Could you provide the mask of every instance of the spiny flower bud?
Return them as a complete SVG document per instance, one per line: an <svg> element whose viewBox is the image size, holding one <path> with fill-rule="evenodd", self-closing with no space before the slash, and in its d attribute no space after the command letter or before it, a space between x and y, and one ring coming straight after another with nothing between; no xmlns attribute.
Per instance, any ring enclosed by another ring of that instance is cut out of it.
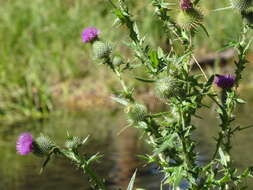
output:
<svg viewBox="0 0 253 190"><path fill-rule="evenodd" d="M230 0L230 2L233 8L236 9L240 10L240 11L244 10L248 8L252 5L252 0Z"/></svg>
<svg viewBox="0 0 253 190"><path fill-rule="evenodd" d="M147 114L147 108L143 105L138 103L135 103L128 105L127 110L128 116L131 122L136 123L137 123L144 120Z"/></svg>
<svg viewBox="0 0 253 190"><path fill-rule="evenodd" d="M203 16L201 12L199 10L191 8L191 9L184 11L180 11L176 18L176 21L179 26L184 29L188 30L195 29L200 25L202 24L203 20Z"/></svg>
<svg viewBox="0 0 253 190"><path fill-rule="evenodd" d="M123 62L123 61L121 57L119 56L115 56L113 59L113 65L117 65L118 66L124 63Z"/></svg>
<svg viewBox="0 0 253 190"><path fill-rule="evenodd" d="M162 98L170 98L176 96L181 96L182 94L182 83L176 79L172 77L165 77L167 78L163 78L157 81L156 84L155 88L158 95L159 96Z"/></svg>
<svg viewBox="0 0 253 190"><path fill-rule="evenodd" d="M83 139L79 137L75 137L77 136L73 137L68 138L68 139L65 143L66 148L71 149L77 149L81 144L82 146Z"/></svg>
<svg viewBox="0 0 253 190"><path fill-rule="evenodd" d="M33 144L33 150L36 155L41 156L48 155L50 152L55 146L55 145L50 139L50 138L42 134L43 135L41 135L37 138L36 139Z"/></svg>
<svg viewBox="0 0 253 190"><path fill-rule="evenodd" d="M92 47L93 49L93 54L95 58L100 59L107 58L110 54L112 50L111 46L108 43L100 41L95 41L97 42L94 42Z"/></svg>

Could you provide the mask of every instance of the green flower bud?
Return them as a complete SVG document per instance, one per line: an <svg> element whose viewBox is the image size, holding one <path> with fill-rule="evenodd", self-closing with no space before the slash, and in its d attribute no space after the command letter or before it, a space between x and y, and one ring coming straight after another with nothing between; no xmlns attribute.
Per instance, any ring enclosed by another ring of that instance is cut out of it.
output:
<svg viewBox="0 0 253 190"><path fill-rule="evenodd" d="M195 9L190 9L186 11L180 11L176 18L176 21L177 23L180 27L188 30L195 29L200 25L202 24L203 20L203 16L201 12L199 10Z"/></svg>
<svg viewBox="0 0 253 190"><path fill-rule="evenodd" d="M118 66L124 63L123 62L123 61L121 57L119 56L115 56L113 59L113 65L117 65Z"/></svg>
<svg viewBox="0 0 253 190"><path fill-rule="evenodd" d="M147 109L144 105L136 103L135 103L128 105L127 110L128 116L131 122L136 123L137 123L144 120L147 114Z"/></svg>
<svg viewBox="0 0 253 190"><path fill-rule="evenodd" d="M77 149L78 147L82 145L83 141L83 139L79 137L71 137L65 142L65 146L69 149Z"/></svg>
<svg viewBox="0 0 253 190"><path fill-rule="evenodd" d="M252 0L230 0L230 2L233 8L236 9L240 10L240 11L244 10L248 8L252 5Z"/></svg>
<svg viewBox="0 0 253 190"><path fill-rule="evenodd" d="M159 97L164 98L170 98L176 96L181 96L183 92L182 87L182 82L181 82L176 79L172 77L165 77L167 78L163 78L157 81L156 84L155 89Z"/></svg>
<svg viewBox="0 0 253 190"><path fill-rule="evenodd" d="M55 147L55 145L49 138L49 137L42 135L41 135L37 138L36 139L33 144L34 153L39 156L44 156L49 154L51 150Z"/></svg>
<svg viewBox="0 0 253 190"><path fill-rule="evenodd" d="M111 46L108 43L100 41L95 41L93 44L92 49L93 47L93 54L95 58L100 59L107 58L110 54L112 50Z"/></svg>

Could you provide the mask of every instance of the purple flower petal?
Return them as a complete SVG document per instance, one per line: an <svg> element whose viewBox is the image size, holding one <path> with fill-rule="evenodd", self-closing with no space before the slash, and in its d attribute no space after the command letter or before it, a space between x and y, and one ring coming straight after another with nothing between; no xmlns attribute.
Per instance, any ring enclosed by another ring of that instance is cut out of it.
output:
<svg viewBox="0 0 253 190"><path fill-rule="evenodd" d="M180 3L180 8L183 10L187 10L192 8L192 4L190 0L181 0Z"/></svg>
<svg viewBox="0 0 253 190"><path fill-rule="evenodd" d="M100 31L94 27L87 27L89 28L85 28L82 33L82 40L84 43L88 43L96 39L100 33Z"/></svg>
<svg viewBox="0 0 253 190"><path fill-rule="evenodd" d="M231 75L218 75L215 77L215 81L214 81L217 86L224 89L232 88L235 82L235 77Z"/></svg>
<svg viewBox="0 0 253 190"><path fill-rule="evenodd" d="M31 151L32 153L33 138L31 134L29 133L22 133L18 138L18 139L16 143L16 148L17 152L21 155L26 155L30 153Z"/></svg>

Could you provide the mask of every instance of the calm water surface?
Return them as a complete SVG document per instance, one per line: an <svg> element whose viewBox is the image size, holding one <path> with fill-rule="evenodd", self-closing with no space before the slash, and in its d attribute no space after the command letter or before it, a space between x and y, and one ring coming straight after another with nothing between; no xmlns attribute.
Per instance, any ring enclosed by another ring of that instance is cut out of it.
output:
<svg viewBox="0 0 253 190"><path fill-rule="evenodd" d="M157 170L155 166L146 166L137 159L136 155L148 152L148 147L139 136L140 136L135 129L128 129L119 135L117 133L125 126L124 119L118 114L112 114L100 111L102 113L86 113L76 116L68 114L43 121L21 123L10 126L2 125L0 129L1 134L0 145L0 190L49 190L53 189L68 190L88 190L89 186L87 182L87 178L77 169L68 162L62 159L53 159L43 173L39 176L39 171L43 160L34 156L20 156L16 154L15 147L15 142L18 135L22 132L27 131L33 133L35 136L42 132L54 137L57 144L63 144L66 136L67 132L74 135L84 136L91 135L87 145L83 147L82 152L89 154L99 152L104 155L103 160L94 167L99 174L107 179L108 183L111 187L120 187L125 190L133 171L138 167L138 174L137 187L149 190L159 190L159 181L162 177ZM202 110L200 114L203 116L203 120L195 119L195 124L200 126L195 136L201 141L198 147L201 156L200 158L202 162L207 161L212 153L215 145L211 142L217 131L217 124L215 120L215 113L209 112ZM253 164L253 156L252 152L253 138L253 128L242 132L234 138L233 144L234 144L233 154L236 164L240 169ZM239 123L246 125L253 123L253 107L249 106L238 107ZM248 181L249 189L253 189L252 181Z"/></svg>

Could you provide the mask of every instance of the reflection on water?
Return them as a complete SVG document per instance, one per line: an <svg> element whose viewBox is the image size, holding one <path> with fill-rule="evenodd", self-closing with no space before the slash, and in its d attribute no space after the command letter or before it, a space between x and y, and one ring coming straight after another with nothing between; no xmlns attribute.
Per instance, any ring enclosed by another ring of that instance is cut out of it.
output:
<svg viewBox="0 0 253 190"><path fill-rule="evenodd" d="M118 155L116 158L116 162L118 173L117 171L116 182L117 184L124 189L126 189L129 182L129 180L138 166L137 160L135 156L133 156L137 154L137 144L138 138L135 130L131 128L132 129L127 129L127 130L120 134L119 138L115 138L115 143Z"/></svg>
<svg viewBox="0 0 253 190"><path fill-rule="evenodd" d="M119 135L117 134L122 128L118 126L124 126L124 119L119 116L120 114L112 115L106 112L99 113L86 113L76 116L71 116L67 115L53 118L46 121L20 123L13 126L1 126L0 130L1 134L0 143L0 190L25 190L29 189L40 190L58 189L65 190L73 189L78 190L88 190L89 186L86 177L78 170L68 162L62 159L53 159L42 175L38 175L42 160L34 156L20 156L15 153L15 141L17 137L21 132L26 131L32 132L35 136L42 132L54 137L57 143L63 144L67 131L72 135L87 136L89 133L91 137L82 151L87 154L99 152L104 155L103 160L94 167L99 174L107 179L109 185L114 188L119 187L125 190L135 169L138 168L138 172L137 187L149 190L158 190L161 177L155 167L151 166L144 166L142 162L137 159L136 155L147 152L147 148L135 129L127 129ZM208 160L214 147L212 140L216 133L217 124L215 118L215 114L202 109L203 120L195 120L196 125L201 127L196 134L196 138L200 139L199 151L204 161ZM253 158L251 153L253 142L252 130L251 129L244 131L235 137L233 154L238 167L243 168L249 165L253 165ZM251 115L253 108L249 106L245 106L238 109L239 123L246 125L253 123L253 119ZM249 189L253 189L252 181L248 181Z"/></svg>
<svg viewBox="0 0 253 190"><path fill-rule="evenodd" d="M108 115L108 113L97 113L94 115L89 113L79 116L69 116L56 118L41 122L37 122L21 123L14 126L2 127L1 129L0 154L3 155L0 159L0 190L24 190L31 189L40 190L57 189L66 190L73 189L77 190L82 189L82 190L89 189L89 185L86 177L78 170L68 162L60 158L53 159L43 173L39 176L39 170L43 160L32 155L26 156L20 156L15 153L15 141L17 137L21 132L26 131L32 132L35 136L42 132L54 137L57 144L63 144L67 131L72 135L86 136L90 134L90 138L87 145L81 150L86 154L90 154L98 152L104 155L103 160L93 167L99 174L107 179L108 185L114 188L119 188L126 189L128 183L135 169L138 168L138 176L137 183L139 187L148 189L150 188L155 190L159 188L159 175L152 177L153 170L149 167L143 167L143 164L137 159L136 155L146 151L144 144L139 138L135 129L127 129L119 135L117 134L121 129L119 126L123 119L118 117ZM148 178L148 184L146 181Z"/></svg>

